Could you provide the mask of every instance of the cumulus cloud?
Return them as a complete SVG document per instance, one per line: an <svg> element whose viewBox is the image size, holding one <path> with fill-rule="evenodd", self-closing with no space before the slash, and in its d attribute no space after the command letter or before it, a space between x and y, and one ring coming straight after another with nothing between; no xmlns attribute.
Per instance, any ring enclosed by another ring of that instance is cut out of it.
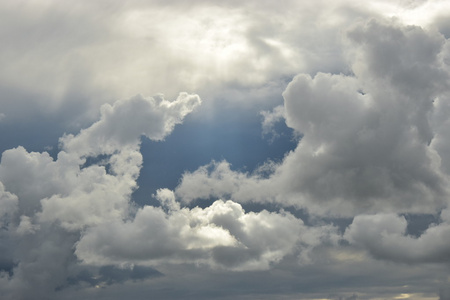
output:
<svg viewBox="0 0 450 300"><path fill-rule="evenodd" d="M192 262L208 264L217 267L235 270L257 270L268 269L271 264L279 261L285 256L296 251L302 244L305 249L316 246L326 239L331 240L329 236L335 231L332 227L325 227L323 232L316 231L316 235L313 239L301 220L286 212L274 213L266 211L246 213L238 203L219 200L204 209L197 207L192 209L182 208L176 203L174 194L167 190L159 190L157 197L163 203L163 207L146 206L139 210L133 220L125 222L110 222L88 229L77 244L75 252L78 258L89 264L99 265L137 263L153 265L163 262L184 263ZM169 210L164 213L164 208Z"/></svg>
<svg viewBox="0 0 450 300"><path fill-rule="evenodd" d="M181 123L184 117L195 109L201 102L199 96L183 93L175 100L170 102L159 96L152 98L137 96L128 100L119 101L111 106L103 105L100 120L77 135L65 135L61 140L62 149L55 160L48 153L27 152L22 146L5 151L2 155L0 166L0 199L1 203L0 218L3 224L2 241L14 250L11 260L17 264L11 271L13 275L2 277L2 283L5 289L11 290L11 297L28 298L33 294L43 297L60 285L64 286L66 278L70 275L68 266L76 263L73 248L80 235L81 230L107 222L120 221L129 217L134 210L130 196L137 186L136 182L142 163L142 155L139 151L141 134L155 140L161 140L172 131L175 125ZM30 252L30 248L36 249Z"/></svg>
<svg viewBox="0 0 450 300"><path fill-rule="evenodd" d="M0 179L12 193L18 193L20 212L30 217L42 206L43 210L39 214L41 220L60 220L64 226L77 228L99 222L105 218L124 218L128 212L128 202L132 192L136 186L136 182L142 163L142 156L138 149L141 135L157 140L164 138L171 131L175 125L181 123L185 116L201 103L198 96L183 93L174 101L170 102L159 96L155 98L145 98L137 96L127 101L119 101L113 106L106 105L102 107L102 114L100 120L87 129L83 130L77 135L66 135L60 140L63 148L56 161L47 153L27 152L22 146L3 152L0 168ZM109 155L104 165L97 163L83 168L87 156L95 157L101 154Z"/></svg>
<svg viewBox="0 0 450 300"><path fill-rule="evenodd" d="M273 201L306 208L317 214L351 215L362 212L394 211L403 212L436 212L447 205L448 191L448 177L442 159L447 155L444 149L446 144L436 147L432 144L436 131L438 141L441 134L446 135L440 129L449 118L439 111L446 108L440 103L434 104L436 98L447 96L449 73L448 64L442 58L446 52L445 40L439 33L414 26L406 27L397 23L373 20L348 32L349 57L354 75L332 74L319 73L314 76L303 74L297 75L283 92L286 124L303 137L295 150L287 154L283 162L276 167L268 180L257 174L249 174L232 171L223 163L201 168L194 172L185 174L176 194L187 201L197 198L206 198L210 195L228 194L238 201L268 202ZM436 115L438 125L433 128Z"/></svg>
<svg viewBox="0 0 450 300"><path fill-rule="evenodd" d="M432 297L448 298L448 247L450 212L448 206L450 166L449 103L450 43L445 1L371 1L362 5L351 0L287 1L171 1L107 1L67 3L52 0L0 3L0 128L4 150L0 164L0 287L3 299L19 299L144 297L192 299L219 297L275 298L280 294L293 298L330 299ZM278 164L269 160L250 172L223 159L184 173L176 189L160 189L155 197L160 204L139 206L131 201L146 155L140 151L141 136L161 142L201 103L200 96L177 92L181 90L199 93L205 101L201 117L215 122L212 110L229 119L222 107L262 113L262 133L276 145L276 124L283 120L301 140ZM419 234L410 235L408 213L429 213L439 217ZM38 152L48 145L48 135L60 136L69 131L59 141L60 151ZM124 98L139 91L149 95L163 90L173 102L161 96ZM379 15L396 16L396 20L383 20ZM216 295L226 288L230 295ZM143 279L145 284L126 282ZM36 147L16 146L26 142Z"/></svg>
<svg viewBox="0 0 450 300"><path fill-rule="evenodd" d="M352 243L361 246L376 258L390 260L397 262L416 263L441 263L448 262L450 258L448 254L450 247L447 242L450 235L450 225L446 222L438 224L431 224L427 230L417 238L406 234L406 230L407 222L404 217L393 214L379 214L375 215L362 215L356 216L352 223L345 232L344 237Z"/></svg>
<svg viewBox="0 0 450 300"><path fill-rule="evenodd" d="M328 225L311 228L305 225L302 220L285 211L271 212L264 210L257 212L246 212L237 202L218 200L204 208L197 207L193 208L182 207L171 190L159 189L156 198L160 201L161 207L150 206L136 207L131 203L131 195L137 186L136 182L142 163L142 155L139 151L140 137L144 135L154 140L161 140L200 103L199 96L183 94L172 103L161 98L150 98L136 97L110 105L103 106L100 120L76 135L65 135L60 141L62 149L55 160L47 153L28 152L22 146L3 152L0 168L2 212L1 219L5 227L2 237L4 244L15 250L9 263L18 262L2 280L1 284L12 298L17 297L29 298L33 294L44 297L58 287L68 287L71 281L100 283L90 271L80 269L76 261L81 261L86 268L115 266L127 269L135 266L157 266L167 264L200 264L214 269L240 271L266 270L289 255L297 256L299 261L308 263L311 250L325 243L336 243L339 238L335 227ZM35 248L33 252L27 251L30 247ZM269 165L259 169L273 168Z"/></svg>
<svg viewBox="0 0 450 300"><path fill-rule="evenodd" d="M82 156L94 156L102 154L111 154L120 149L127 147L134 147L139 143L139 139L142 135L154 140L161 140L172 131L175 125L181 123L185 116L201 103L200 98L196 95L190 95L186 93L181 93L175 101L166 101L162 95L148 98L139 95L127 100L116 101L113 105L105 104L101 107L101 113L100 120L95 123L87 129L83 129L77 136L69 135L64 136L60 141L65 151L70 152L75 152Z"/></svg>
<svg viewBox="0 0 450 300"><path fill-rule="evenodd" d="M75 157L61 151L56 161L47 153L27 152L24 148L19 146L19 147L5 151L2 155L0 166L0 179L6 187L8 191L17 194L20 200L18 203L20 213L30 216L34 214L40 207L40 199L56 194L66 194L76 187L77 179L77 171L83 162L79 157Z"/></svg>
<svg viewBox="0 0 450 300"><path fill-rule="evenodd" d="M339 238L336 227L329 225L324 225L313 228L306 226L302 220L285 211L271 212L264 210L257 212L246 212L237 202L218 200L204 208L197 207L193 208L182 207L171 190L159 189L156 198L160 201L161 207L150 206L136 207L131 203L131 194L137 187L136 183L142 163L142 156L139 151L140 135L156 140L162 139L200 103L199 96L182 94L177 100L170 102L163 99L135 97L127 101L119 101L111 106L103 106L100 120L76 135L66 135L61 140L62 149L55 160L47 153L28 152L22 147L4 151L0 165L1 193L2 209L1 220L5 222L3 241L15 250L10 260L18 262L2 280L1 284L10 290L11 297L29 298L33 294L45 296L55 288L69 286L71 281L82 282L97 282L92 275L86 276L77 264L79 260L86 268L115 266L133 270L134 266L157 266L167 264L198 264L221 270L244 271L266 270L289 255L298 257L298 262L308 262L310 253L314 248L326 243L335 244ZM27 251L30 247L35 248L33 252Z"/></svg>

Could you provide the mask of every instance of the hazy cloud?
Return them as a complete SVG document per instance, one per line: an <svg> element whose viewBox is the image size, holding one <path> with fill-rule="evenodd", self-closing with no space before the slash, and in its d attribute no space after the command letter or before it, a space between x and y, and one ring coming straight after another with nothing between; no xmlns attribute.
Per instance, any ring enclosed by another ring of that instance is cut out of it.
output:
<svg viewBox="0 0 450 300"><path fill-rule="evenodd" d="M262 134L265 135L270 135L271 137L271 141L272 141L278 137L278 134L274 128L276 124L277 123L283 120L284 120L285 114L284 107L282 106L277 106L271 111L262 111L260 112L263 118L262 123Z"/></svg>

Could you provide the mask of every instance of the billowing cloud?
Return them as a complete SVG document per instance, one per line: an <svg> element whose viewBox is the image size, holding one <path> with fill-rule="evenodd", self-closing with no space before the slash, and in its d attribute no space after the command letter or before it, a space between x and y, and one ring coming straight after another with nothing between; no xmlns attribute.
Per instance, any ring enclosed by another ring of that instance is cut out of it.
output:
<svg viewBox="0 0 450 300"><path fill-rule="evenodd" d="M66 152L75 152L79 155L84 156L96 156L102 154L111 154L126 147L136 147L141 136L145 136L153 140L161 140L172 131L175 125L181 123L185 116L201 103L200 98L196 95L189 95L186 93L181 93L175 101L166 101L162 95L148 98L138 95L128 100L122 101L116 101L114 105L104 104L101 108L101 113L100 120L95 123L87 129L83 129L77 136L69 135L64 136L61 140L63 148Z"/></svg>
<svg viewBox="0 0 450 300"><path fill-rule="evenodd" d="M286 212L274 213L266 211L246 213L238 203L219 200L204 209L197 207L192 209L180 208L173 193L168 190L160 190L157 196L164 207L145 206L138 210L134 219L126 222L110 222L88 229L77 244L75 254L85 263L94 265L125 264L147 264L152 265L170 262L177 263L198 263L209 264L214 267L236 270L257 270L268 269L271 264L279 261L288 254L292 254L302 248L309 252L313 247L325 242L332 242L336 240L336 234L333 227L325 227L312 233L301 220Z"/></svg>
<svg viewBox="0 0 450 300"><path fill-rule="evenodd" d="M16 250L10 259L18 262L3 279L3 286L10 289L9 295L27 298L36 293L43 297L57 287L69 286L71 281L101 284L90 271L78 271L77 260L89 268L115 266L133 270L134 266L156 266L168 264L200 264L215 269L238 271L266 270L289 255L298 257L299 262L308 262L311 251L322 244L336 244L339 238L336 227L326 224L311 229L300 219L286 211L272 212L265 210L258 212L245 212L241 205L235 202L219 200L204 208L197 207L193 208L181 207L172 190L160 189L156 195L161 207L146 206L137 209L131 201L131 195L137 186L136 182L143 161L139 148L141 134L153 140L161 140L201 102L197 95L181 94L177 100L170 102L160 98L144 98L140 96L103 106L100 120L76 135L65 135L61 140L62 149L55 160L47 153L28 152L22 147L4 151L0 167L0 177L5 186L1 185L2 220L6 223L4 241ZM43 283L42 271L48 275L47 282ZM30 247L36 248L33 253L26 251Z"/></svg>
<svg viewBox="0 0 450 300"><path fill-rule="evenodd" d="M354 244L362 246L372 255L376 258L409 263L444 263L449 261L450 257L448 256L449 248L447 241L450 234L450 227L448 223L433 224L422 234L418 237L413 237L406 234L407 222L404 217L392 214L379 214L377 215L360 215L356 217L346 231L344 237Z"/></svg>
<svg viewBox="0 0 450 300"><path fill-rule="evenodd" d="M447 205L448 193L448 178L443 161L447 154L443 149L442 158L438 148L445 149L444 144L434 148L433 139L442 140L439 135L446 134L441 128L448 120L439 109L445 109L437 98L447 99L449 68L444 58L446 54L445 40L439 33L412 26L405 27L394 22L382 22L373 20L348 32L350 59L354 75L335 75L319 73L313 77L306 74L297 75L284 91L286 124L302 136L295 150L287 154L283 162L274 168L269 178L265 178L258 174L247 174L231 171L228 165L223 163L201 168L192 173L186 173L177 191L178 195L187 201L210 196L231 195L236 200L246 202L276 202L308 208L312 213L339 215L350 215L361 212L395 211L400 212L436 212Z"/></svg>
<svg viewBox="0 0 450 300"><path fill-rule="evenodd" d="M142 162L142 156L138 148L142 134L156 140L164 138L187 114L200 104L199 96L182 94L177 100L170 102L161 98L145 98L138 96L126 101L119 101L112 106L106 105L102 107L102 114L99 121L76 135L65 135L61 141L63 149L55 160L47 153L29 153L22 147L5 151L0 166L0 179L7 187L8 191L15 192L20 199L19 204L20 212L31 217L42 205L43 209L39 216L43 220L60 220L66 226L79 228L83 226L100 222L105 218L124 218L128 212L128 203L136 182ZM107 159L96 164L83 166L88 163L85 158L89 156L97 157L102 154L107 155ZM26 188L22 187L26 181Z"/></svg>
<svg viewBox="0 0 450 300"><path fill-rule="evenodd" d="M374 0L362 3L351 0L323 1L170 1L78 1L74 3L47 0L0 2L0 149L0 287L2 299L209 299L437 299L448 299L450 149L449 118L450 51L447 1ZM150 183L148 173L163 180Z"/></svg>
<svg viewBox="0 0 450 300"><path fill-rule="evenodd" d="M13 276L2 276L4 289L11 289L12 299L19 297L27 298L36 293L43 297L59 285L64 285L69 272L68 266L76 262L72 248L79 237L80 231L89 227L128 218L134 209L130 203L133 190L137 187L136 181L142 164L142 156L139 151L140 137L144 135L156 140L162 139L173 130L174 126L182 122L183 118L200 104L199 96L182 93L177 100L170 102L159 96L155 99L138 96L126 101L119 101L112 106L107 105L103 106L100 120L77 135L66 135L61 139L62 149L55 160L47 153L28 152L22 147L8 150L3 153L0 165L0 199L2 203L1 218L4 230L1 237L5 244L15 250L10 260L18 263L11 271ZM29 248L34 248L34 252L29 252Z"/></svg>

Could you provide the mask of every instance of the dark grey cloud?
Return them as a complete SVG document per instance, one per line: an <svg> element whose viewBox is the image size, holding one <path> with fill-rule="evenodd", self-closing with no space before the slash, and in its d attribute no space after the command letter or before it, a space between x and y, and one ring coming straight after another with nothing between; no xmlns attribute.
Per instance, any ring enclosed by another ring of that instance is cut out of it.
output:
<svg viewBox="0 0 450 300"><path fill-rule="evenodd" d="M441 288L439 291L439 299L441 300L445 300L450 299L450 289L446 288Z"/></svg>
<svg viewBox="0 0 450 300"><path fill-rule="evenodd" d="M67 285L75 285L80 284L84 282L94 287L99 288L114 284L120 283L124 283L130 280L133 281L141 280L163 276L160 272L155 269L149 267L139 266L134 266L131 268L118 268L114 266L105 266L98 268L95 272L91 272L88 268L84 269L74 276L67 278ZM61 286L60 289L67 287L65 286Z"/></svg>

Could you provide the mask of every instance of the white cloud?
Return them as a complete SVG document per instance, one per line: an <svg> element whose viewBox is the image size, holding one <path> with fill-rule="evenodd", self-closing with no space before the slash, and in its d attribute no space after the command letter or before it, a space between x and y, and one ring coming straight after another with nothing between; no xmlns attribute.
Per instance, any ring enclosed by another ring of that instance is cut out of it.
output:
<svg viewBox="0 0 450 300"><path fill-rule="evenodd" d="M279 261L285 256L294 253L300 248L305 251L332 239L335 229L330 226L311 230L303 225L303 222L287 212L273 213L266 211L246 213L237 202L218 200L204 209L197 207L192 209L180 208L170 190L159 190L157 196L164 207L145 206L138 210L134 219L125 222L115 221L102 224L104 225L89 228L82 236L76 247L75 255L85 263L97 265L120 264L143 264L156 265L169 262L176 263L202 263L216 267L234 270L259 270L268 269L270 265ZM164 208L169 210L164 213Z"/></svg>
<svg viewBox="0 0 450 300"><path fill-rule="evenodd" d="M180 93L177 99L171 102L164 99L163 95L147 98L138 95L128 100L115 101L114 105L104 104L101 108L101 119L87 129L83 129L77 136L69 135L64 136L61 141L64 150L68 152L75 152L82 156L95 156L101 154L111 154L118 150L128 146L135 147L139 142L141 135L145 136L153 140L162 140L165 136L171 132L176 124L180 124L185 116L201 103L200 98L196 95L190 95L186 93Z"/></svg>
<svg viewBox="0 0 450 300"><path fill-rule="evenodd" d="M5 151L2 155L0 167L0 180L6 187L8 191L17 194L20 200L18 204L21 213L30 216L34 214L40 208L40 199L56 194L66 194L73 190L78 182L76 173L83 161L77 157L69 155L64 152L60 153L56 162L48 153L27 152L22 146Z"/></svg>
<svg viewBox="0 0 450 300"><path fill-rule="evenodd" d="M144 135L151 139L160 140L170 133L176 124L182 123L184 117L195 109L201 102L198 96L181 93L177 100L170 102L159 96L152 98L137 96L126 101L119 101L112 105L103 105L100 120L77 135L65 135L62 139L63 150L59 152L56 161L47 153L27 152L22 146L5 151L2 155L0 166L0 198L1 204L0 217L4 227L0 237L6 248L12 247L13 253L11 260L19 263L11 270L13 274L2 284L10 289L13 297L28 299L32 295L43 298L60 285L64 284L70 270L68 266L76 262L73 252L74 245L79 238L80 232L92 226L127 219L135 209L130 202L142 164L142 155L139 151L140 137Z"/></svg>
<svg viewBox="0 0 450 300"><path fill-rule="evenodd" d="M48 135L41 122L47 122L59 132L74 132L97 118L98 122L76 134L67 134L60 139L61 150L56 160L49 154L30 151L20 146L3 152L0 167L0 289L5 299L128 298L208 298L226 289L223 298L306 298L325 299L386 298L404 295L431 297L442 287L440 297L446 299L449 226L449 208L441 212L441 223L432 225L417 237L407 236L408 222L400 213L435 213L448 206L450 166L449 121L449 43L433 26L448 36L445 1L372 1L364 3L349 0L329 1L183 1L103 1L70 3L48 0L44 1L3 1L0 5L0 124L8 144L33 143ZM263 111L263 134L273 134L274 124L283 119L303 140L279 163L268 162L253 172L234 171L227 161L214 162L185 174L176 190L160 189L157 196L162 205L137 207L130 201L144 160L139 148L141 135L160 142L201 103L199 96L182 93L172 102L160 96L124 98L137 93L154 94L161 91L175 99L180 90L199 93L207 106L198 117L214 119L209 113L233 106L240 110ZM111 264L127 267L134 265L158 266L164 274L161 278L104 288L91 287L96 269ZM190 206L196 198L223 199L197 207ZM340 224L348 243L338 243L341 236L331 223ZM16 143L16 134L32 130L40 135L27 135ZM399 21L376 21L380 15L395 16ZM345 230L347 220L321 217L354 217L351 225ZM247 204L259 212L245 211L240 203ZM294 206L292 214L278 208L283 206ZM284 106L278 106L284 89ZM401 25L401 21L426 27Z"/></svg>
<svg viewBox="0 0 450 300"><path fill-rule="evenodd" d="M335 75L319 73L313 77L306 74L297 75L284 91L286 124L303 136L296 149L289 153L269 178L263 178L258 174L248 174L231 171L226 162L203 167L192 173L186 173L176 192L184 201L211 196L229 195L238 202L275 202L305 208L315 214L350 216L358 213L387 211L433 213L446 206L448 197L448 176L441 167L441 159L439 149L430 145L434 138L433 117L438 114L440 120L437 132L444 135L442 127L449 118L439 111L443 104L434 105L435 97L446 97L449 75L448 65L442 60L444 38L436 32L412 26L405 27L396 23L371 20L366 24L349 31L349 52L354 75ZM438 148L446 149L446 142ZM448 155L444 149L442 158Z"/></svg>
<svg viewBox="0 0 450 300"><path fill-rule="evenodd" d="M145 98L138 96L126 101L118 101L112 106L104 104L100 120L77 135L66 135L60 140L64 150L59 153L56 161L47 153L28 152L22 147L8 150L3 153L0 168L0 179L10 192L16 193L20 200L18 205L21 213L30 217L42 208L39 214L41 221L59 220L67 228L79 229L87 225L97 224L105 219L124 218L128 213L128 204L142 165L142 156L139 150L140 136L144 135L155 140L161 140L172 131L175 125L181 123L184 117L201 103L199 96L182 93L175 101L169 102L160 96L153 98ZM106 161L82 168L87 156L97 157L102 154L108 154Z"/></svg>
<svg viewBox="0 0 450 300"><path fill-rule="evenodd" d="M59 220L65 228L80 229L86 226L102 223L106 220L110 221L123 219L128 215L130 195L137 186L136 182L142 163L142 156L138 149L141 134L153 140L161 140L172 131L175 125L181 123L184 117L201 103L199 96L182 93L175 101L169 102L160 96L153 98L145 98L138 96L126 101L118 101L112 106L105 104L102 108L100 120L88 128L83 130L76 136L66 135L61 140L63 148L67 153L81 157L91 156L95 157L102 154L109 154L104 166L95 164L81 169L79 165L75 166L76 178L72 180L73 190L66 194L55 193L41 201L42 205L42 211L39 215L41 221ZM68 155L61 151L61 155Z"/></svg>
<svg viewBox="0 0 450 300"><path fill-rule="evenodd" d="M447 242L450 235L450 225L446 222L438 224L433 224L417 238L406 235L407 222L404 217L393 214L381 214L377 215L360 215L356 217L346 231L344 237L352 243L363 247L372 255L376 258L409 263L441 263L448 262L450 258L448 254L450 247Z"/></svg>
<svg viewBox="0 0 450 300"><path fill-rule="evenodd" d="M210 197L220 198L225 195L233 195L232 199L238 199L241 201L250 201L254 199L261 201L256 194L262 194L270 197L273 193L267 193L271 182L256 175L249 178L249 174L232 171L228 162L224 161L221 162L213 162L208 165L200 167L195 171L191 173L187 171L183 176L180 185L176 188L176 193L184 202L190 202L195 199L200 198L206 199ZM261 180L266 184L260 184Z"/></svg>

